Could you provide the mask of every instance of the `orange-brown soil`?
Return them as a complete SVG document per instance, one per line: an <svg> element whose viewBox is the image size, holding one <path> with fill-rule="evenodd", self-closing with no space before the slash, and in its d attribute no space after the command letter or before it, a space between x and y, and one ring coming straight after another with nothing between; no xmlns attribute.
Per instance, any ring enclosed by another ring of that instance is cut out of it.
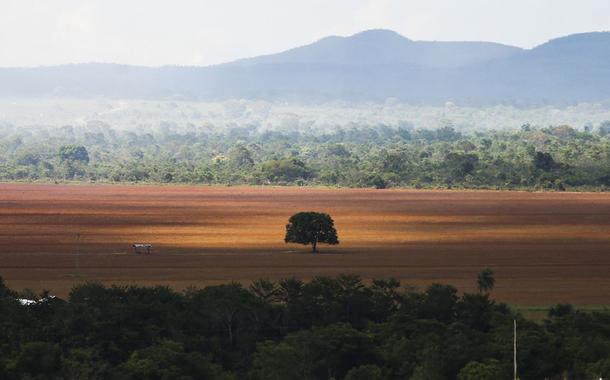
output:
<svg viewBox="0 0 610 380"><path fill-rule="evenodd" d="M179 288L234 281L246 283L257 278L277 279L292 276L308 279L314 276L347 273L359 274L365 279L394 277L406 284L421 286L434 282L452 283L464 291L475 291L476 273L487 265L496 272L497 284L493 294L500 301L526 305L546 305L559 302L579 304L610 304L610 193L542 193L475 191L448 191L238 187L0 184L0 274L12 288L50 289L52 293L65 297L74 284L91 280L111 284L165 284ZM311 254L308 247L283 243L285 223L292 213L308 210L328 212L335 220L341 244L337 246L320 246L322 254ZM131 244L136 242L153 243L152 255L133 254Z"/></svg>

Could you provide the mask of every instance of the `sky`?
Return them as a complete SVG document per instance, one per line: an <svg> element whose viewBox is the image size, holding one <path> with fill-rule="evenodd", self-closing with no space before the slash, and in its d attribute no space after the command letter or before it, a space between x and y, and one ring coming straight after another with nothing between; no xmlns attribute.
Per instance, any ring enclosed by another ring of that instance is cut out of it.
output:
<svg viewBox="0 0 610 380"><path fill-rule="evenodd" d="M329 35L347 36L364 30L378 28L391 29L413 40L471 41L490 41L530 48L556 37L582 32L610 30L610 0L0 0L0 67L51 65L88 62L106 62L154 66L171 64L182 65L209 65L246 57L272 53L307 44Z"/></svg>

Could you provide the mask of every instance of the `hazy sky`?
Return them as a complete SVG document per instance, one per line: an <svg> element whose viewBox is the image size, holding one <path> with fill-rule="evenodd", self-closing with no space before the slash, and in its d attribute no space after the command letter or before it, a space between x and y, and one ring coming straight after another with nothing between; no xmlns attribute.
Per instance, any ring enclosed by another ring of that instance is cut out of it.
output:
<svg viewBox="0 0 610 380"><path fill-rule="evenodd" d="M26 66L82 62L112 62L158 66L163 64L200 65L219 63L239 58L274 52L309 43L328 35L349 35L366 29L377 28L393 29L407 37L420 40L486 40L526 47L531 47L555 37L578 32L610 30L610 0L0 0L0 66Z"/></svg>

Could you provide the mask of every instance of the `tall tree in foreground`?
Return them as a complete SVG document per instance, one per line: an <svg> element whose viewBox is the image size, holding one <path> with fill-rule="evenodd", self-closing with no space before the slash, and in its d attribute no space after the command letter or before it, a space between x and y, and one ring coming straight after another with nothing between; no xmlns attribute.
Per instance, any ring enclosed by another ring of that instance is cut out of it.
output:
<svg viewBox="0 0 610 380"><path fill-rule="evenodd" d="M494 288L495 284L495 278L494 273L489 267L485 267L478 275L477 280L478 288L480 293L488 293Z"/></svg>
<svg viewBox="0 0 610 380"><path fill-rule="evenodd" d="M286 231L285 242L302 244L306 245L311 244L313 252L317 252L317 243L324 243L333 245L339 243L333 219L327 213L309 212L300 212L291 216L286 227Z"/></svg>

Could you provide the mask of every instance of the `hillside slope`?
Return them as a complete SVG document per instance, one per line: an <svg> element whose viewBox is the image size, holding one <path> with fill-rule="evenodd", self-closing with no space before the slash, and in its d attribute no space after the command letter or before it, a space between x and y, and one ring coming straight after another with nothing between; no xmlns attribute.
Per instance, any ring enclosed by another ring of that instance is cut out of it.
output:
<svg viewBox="0 0 610 380"><path fill-rule="evenodd" d="M610 99L610 33L604 32L578 34L552 40L531 50L484 42L434 42L412 41L394 32L385 30L371 30L348 37L328 37L309 45L276 54L245 59L210 67L190 67L168 66L155 68L110 64L81 64L34 68L0 68L0 97L99 97L122 98L218 100L233 98L303 101L382 101L390 97L416 104L438 104L448 101L475 105L504 103L522 105L563 104Z"/></svg>

